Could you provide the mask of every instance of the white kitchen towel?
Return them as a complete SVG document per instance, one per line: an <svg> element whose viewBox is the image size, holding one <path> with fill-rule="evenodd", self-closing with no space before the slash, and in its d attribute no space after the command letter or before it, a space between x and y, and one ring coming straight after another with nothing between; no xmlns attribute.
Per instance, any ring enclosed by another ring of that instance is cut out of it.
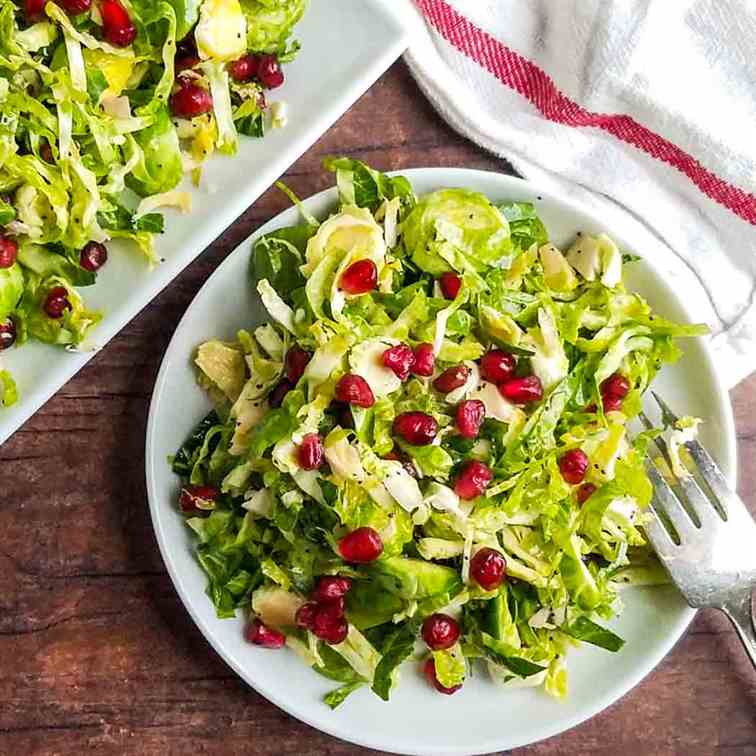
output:
<svg viewBox="0 0 756 756"><path fill-rule="evenodd" d="M510 161L519 172L587 205L611 227L640 242L638 253L658 259L693 311L713 329L712 343L724 381L731 387L756 368L756 55L756 3L751 0L408 0L417 30L405 59L421 87L445 119L462 134Z"/></svg>

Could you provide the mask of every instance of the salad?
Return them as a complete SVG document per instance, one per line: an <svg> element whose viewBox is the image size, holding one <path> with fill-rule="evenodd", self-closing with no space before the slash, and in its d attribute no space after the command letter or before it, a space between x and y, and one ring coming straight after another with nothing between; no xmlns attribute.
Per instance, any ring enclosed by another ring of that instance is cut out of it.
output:
<svg viewBox="0 0 756 756"><path fill-rule="evenodd" d="M186 518L218 617L233 617L239 607L249 614L245 638L268 649L290 648L317 672L339 683L325 700L333 708L364 685L387 700L403 663L413 659L438 693L454 694L479 665L503 686L538 685L557 697L566 695L566 650L580 640L616 653L624 641L603 624L621 611L620 587L663 583L666 576L648 548L642 529L652 492L644 467L645 447L657 431L629 434L628 423L641 410L641 397L662 365L679 358L676 338L703 334L706 327L676 324L654 313L641 297L623 288L623 268L638 259L621 252L608 236L579 233L564 251L552 243L533 203L496 202L469 188L447 188L418 197L405 177L384 175L355 160L330 158L325 166L336 174L339 205L327 219L315 219L302 207L303 223L264 235L253 245L251 265L255 286L271 319L229 341L202 343L194 356L199 381L215 405L171 461L182 482L177 505Z"/></svg>
<svg viewBox="0 0 756 756"><path fill-rule="evenodd" d="M285 117L281 105L267 105L266 92L284 83L283 65L295 57L299 44L290 41L292 30L305 11L306 0L22 0L0 0L0 351L33 339L70 348L78 347L102 315L87 308L79 288L91 285L107 259L107 240L130 239L152 264L156 261L154 234L163 232L162 206L189 210L190 194L175 189L187 171L198 183L202 164L213 152L235 153L240 134L261 137L268 122L281 126ZM14 403L18 395L9 372L0 371L0 406Z"/></svg>

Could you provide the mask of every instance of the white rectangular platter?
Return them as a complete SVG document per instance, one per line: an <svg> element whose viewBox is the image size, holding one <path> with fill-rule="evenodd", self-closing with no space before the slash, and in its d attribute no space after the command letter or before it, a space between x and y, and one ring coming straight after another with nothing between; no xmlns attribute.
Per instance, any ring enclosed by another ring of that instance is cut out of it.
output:
<svg viewBox="0 0 756 756"><path fill-rule="evenodd" d="M158 239L157 252L164 261L151 271L136 250L113 242L108 264L104 267L95 285L81 290L89 307L103 311L104 319L93 333L89 351L73 352L32 342L3 354L1 365L11 371L18 384L20 395L18 404L0 411L0 444L5 440L55 393L269 187L301 155L375 82L406 48L408 40L406 25L391 0L311 0L310 8L295 32L303 47L295 62L286 67L287 82L269 98L287 102L289 121L285 128L270 131L264 139L242 138L238 154L232 157L216 157L206 165L201 186L197 190L186 184L193 197L193 211L185 216L173 211L166 212L166 233Z"/></svg>

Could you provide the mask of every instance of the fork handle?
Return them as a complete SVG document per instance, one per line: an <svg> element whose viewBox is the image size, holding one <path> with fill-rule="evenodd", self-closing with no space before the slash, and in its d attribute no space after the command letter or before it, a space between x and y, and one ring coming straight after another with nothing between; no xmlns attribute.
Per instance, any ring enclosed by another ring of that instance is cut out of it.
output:
<svg viewBox="0 0 756 756"><path fill-rule="evenodd" d="M746 592L726 602L722 609L732 622L755 668L756 666L756 628L754 624L752 593L750 587Z"/></svg>

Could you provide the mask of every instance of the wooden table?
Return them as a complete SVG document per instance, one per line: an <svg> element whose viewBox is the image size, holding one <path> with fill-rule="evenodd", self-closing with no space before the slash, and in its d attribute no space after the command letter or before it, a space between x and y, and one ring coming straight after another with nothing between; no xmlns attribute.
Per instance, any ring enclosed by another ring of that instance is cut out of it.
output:
<svg viewBox="0 0 756 756"><path fill-rule="evenodd" d="M143 454L146 419L152 386L164 351L183 312L211 272L249 233L289 204L277 190L269 191L0 450L3 487L0 503L0 755L101 754L351 754L368 752L325 736L286 715L242 683L211 650L183 608L164 569L151 528L145 490ZM670 656L641 685L604 713L570 732L519 752L523 754L756 754L756 678L726 621L718 613L703 611ZM286 174L286 182L302 197L326 187L332 179L319 168L324 154L349 153L385 170L428 165L465 166L508 172L508 166L459 138L437 118L399 62ZM752 507L756 504L756 375L732 392L739 438L741 491Z"/></svg>

